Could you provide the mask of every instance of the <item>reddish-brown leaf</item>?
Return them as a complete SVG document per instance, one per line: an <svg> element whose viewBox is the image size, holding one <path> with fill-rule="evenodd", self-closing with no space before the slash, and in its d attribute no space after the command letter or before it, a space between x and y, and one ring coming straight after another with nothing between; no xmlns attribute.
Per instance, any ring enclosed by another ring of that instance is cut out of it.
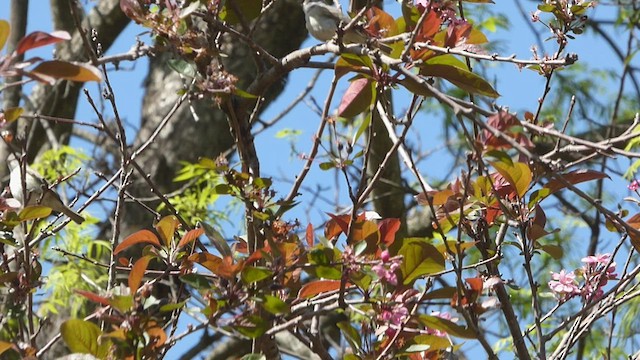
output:
<svg viewBox="0 0 640 360"><path fill-rule="evenodd" d="M367 32L371 35L377 37L387 37L396 35L398 32L398 28L394 18L390 14L377 7L373 6L366 13L368 19L370 19L366 27Z"/></svg>
<svg viewBox="0 0 640 360"><path fill-rule="evenodd" d="M91 65L77 63L73 63L60 60L52 60L50 61L44 61L34 68L30 73L32 74L43 75L57 79L61 79L78 82L84 82L93 81L98 82L102 81L102 75L98 69Z"/></svg>
<svg viewBox="0 0 640 360"><path fill-rule="evenodd" d="M83 290L75 290L74 292L84 297L93 302L98 303L102 305L107 306L109 305L109 301L107 298L103 297L91 292Z"/></svg>
<svg viewBox="0 0 640 360"><path fill-rule="evenodd" d="M148 255L142 257L135 263L130 272L128 279L128 285L130 290L130 294L135 294L138 289L143 278L148 265L152 258L152 256Z"/></svg>
<svg viewBox="0 0 640 360"><path fill-rule="evenodd" d="M200 228L196 229L194 229L187 232L182 238L178 244L178 249L180 249L196 239L204 233L204 229Z"/></svg>
<svg viewBox="0 0 640 360"><path fill-rule="evenodd" d="M342 233L347 233L350 219L351 219L350 215L334 215L328 212L328 214L332 219L328 221L325 230L325 237L330 240L338 236Z"/></svg>
<svg viewBox="0 0 640 360"><path fill-rule="evenodd" d="M314 234L313 227L311 223L309 223L306 229L305 238L306 238L307 244L309 247L313 247L314 239Z"/></svg>
<svg viewBox="0 0 640 360"><path fill-rule="evenodd" d="M567 182L573 185L584 182L588 181L601 179L606 178L611 178L606 174L598 171L590 170L578 170L561 175ZM553 179L543 186L549 189L551 194L566 187L560 180Z"/></svg>
<svg viewBox="0 0 640 360"><path fill-rule="evenodd" d="M152 232L148 230L141 230L126 238L124 241L119 244L114 251L114 255L119 253L127 248L136 244L144 243L148 243L160 248L161 246L160 242L157 236Z"/></svg>
<svg viewBox="0 0 640 360"><path fill-rule="evenodd" d="M157 326L153 326L146 329L146 331L149 336L150 340L149 342L152 348L156 348L160 347L165 344L166 340L167 340L167 336L165 332L161 327Z"/></svg>
<svg viewBox="0 0 640 360"><path fill-rule="evenodd" d="M18 55L35 48L64 41L72 39L68 32L64 31L55 31L50 33L46 33L41 31L36 31L28 35L21 39L16 48L16 52Z"/></svg>
<svg viewBox="0 0 640 360"><path fill-rule="evenodd" d="M323 293L340 289L340 285L341 281L337 280L318 280L305 284L307 285L302 286L298 294L298 298L303 299L311 297Z"/></svg>

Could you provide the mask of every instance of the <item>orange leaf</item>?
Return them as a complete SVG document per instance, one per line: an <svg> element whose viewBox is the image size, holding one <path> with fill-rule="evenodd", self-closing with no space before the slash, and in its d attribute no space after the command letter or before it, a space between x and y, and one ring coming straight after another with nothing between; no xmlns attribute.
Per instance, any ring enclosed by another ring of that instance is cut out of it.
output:
<svg viewBox="0 0 640 360"><path fill-rule="evenodd" d="M50 33L46 33L41 31L36 31L22 38L18 44L15 52L19 55L31 49L48 45L72 39L68 32L64 31L55 31Z"/></svg>
<svg viewBox="0 0 640 360"><path fill-rule="evenodd" d="M194 229L189 231L183 236L178 245L178 249L179 249L198 238L198 237L204 233L204 229L200 228L196 229Z"/></svg>
<svg viewBox="0 0 640 360"><path fill-rule="evenodd" d="M94 81L98 82L102 81L102 75L98 69L93 66L84 64L74 63L58 60L53 60L49 61L44 61L30 72L37 75L44 75L58 79L62 79L71 81L82 82Z"/></svg>
<svg viewBox="0 0 640 360"><path fill-rule="evenodd" d="M340 289L340 285L341 281L337 280L318 280L309 283L303 286L299 291L298 298L302 299L312 297L318 294L331 291Z"/></svg>
<svg viewBox="0 0 640 360"><path fill-rule="evenodd" d="M332 218L327 224L325 228L325 237L330 240L338 236L342 233L347 233L348 229L349 222L351 218L350 215L335 215L328 213L328 215Z"/></svg>
<svg viewBox="0 0 640 360"><path fill-rule="evenodd" d="M128 284L131 295L135 294L138 289L143 278L148 265L152 258L152 257L148 255L144 256L137 261L132 268L128 278Z"/></svg>
<svg viewBox="0 0 640 360"><path fill-rule="evenodd" d="M209 253L197 253L190 256L189 260L200 264L209 270L214 274L229 280L235 279L236 275L242 270L244 263L240 262L233 264L233 259L229 256L222 258Z"/></svg>
<svg viewBox="0 0 640 360"><path fill-rule="evenodd" d="M157 348L165 344L166 340L167 340L167 336L165 332L162 328L158 326L154 326L154 327L147 328L146 331L149 336L150 340L150 344L152 348Z"/></svg>
<svg viewBox="0 0 640 360"><path fill-rule="evenodd" d="M314 242L314 238L313 227L311 223L309 223L306 229L306 233L305 235L308 247L312 247Z"/></svg>
<svg viewBox="0 0 640 360"><path fill-rule="evenodd" d="M160 236L160 239L164 242L166 246L170 246L172 240L174 236L176 230L180 224L177 218L173 215L169 215L164 217L157 223L155 227Z"/></svg>
<svg viewBox="0 0 640 360"><path fill-rule="evenodd" d="M160 242L157 237L154 233L148 230L141 230L126 238L125 240L118 245L114 251L114 254L117 254L129 247L136 244L143 243L148 243L160 248L161 246Z"/></svg>

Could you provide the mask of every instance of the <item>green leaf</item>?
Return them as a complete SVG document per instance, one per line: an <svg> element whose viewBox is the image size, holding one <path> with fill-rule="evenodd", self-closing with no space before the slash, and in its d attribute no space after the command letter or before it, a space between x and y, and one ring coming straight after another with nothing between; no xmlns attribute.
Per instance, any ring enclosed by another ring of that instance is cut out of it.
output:
<svg viewBox="0 0 640 360"><path fill-rule="evenodd" d="M241 359L242 360L266 360L266 356L262 354L258 354L252 353L253 354L248 354L243 356Z"/></svg>
<svg viewBox="0 0 640 360"><path fill-rule="evenodd" d="M279 298L275 296L269 295L265 295L264 301L262 304L263 308L270 313L276 315L282 314L286 314L290 313L290 305L285 302Z"/></svg>
<svg viewBox="0 0 640 360"><path fill-rule="evenodd" d="M239 24L241 18L248 23L258 17L262 9L262 0L226 0L219 14L220 19L227 22L232 25Z"/></svg>
<svg viewBox="0 0 640 360"><path fill-rule="evenodd" d="M426 76L441 78L445 79L461 89L473 94L477 94L495 98L499 97L500 95L488 82L478 75L472 72L460 68L456 66L444 64L430 64L426 63L421 65L420 66L420 74Z"/></svg>
<svg viewBox="0 0 640 360"><path fill-rule="evenodd" d="M189 78L194 78L197 72L195 66L193 64L181 59L169 59L167 62L169 68L173 70L179 74Z"/></svg>
<svg viewBox="0 0 640 360"><path fill-rule="evenodd" d="M132 295L115 295L108 299L109 304L114 308L122 313L127 313L132 309L134 304L134 300Z"/></svg>
<svg viewBox="0 0 640 360"><path fill-rule="evenodd" d="M364 67L368 69L373 70L373 63L370 57L364 55L360 55L354 54L346 53L342 54L335 64L335 72L337 79L351 71L355 72L359 70Z"/></svg>
<svg viewBox="0 0 640 360"><path fill-rule="evenodd" d="M362 342L360 334L351 324L349 321L341 321L336 324L339 329L341 329L346 339L349 343L356 353L360 351Z"/></svg>
<svg viewBox="0 0 640 360"><path fill-rule="evenodd" d="M450 335L463 338L472 339L478 338L473 330L456 324L449 320L435 316L427 315L419 315L418 319L420 323L429 328L435 330L439 330L445 332Z"/></svg>
<svg viewBox="0 0 640 360"><path fill-rule="evenodd" d="M242 271L241 276L242 281L247 284L252 284L268 278L273 276L273 272L267 268L263 267L246 266Z"/></svg>
<svg viewBox="0 0 640 360"><path fill-rule="evenodd" d="M445 259L436 247L435 247L422 238L406 238L397 254L404 256L400 268L404 279L403 284L407 285L411 283L420 276L427 275L441 271L445 269Z"/></svg>
<svg viewBox="0 0 640 360"><path fill-rule="evenodd" d="M202 290L207 289L211 289L212 286L207 277L203 275L197 274L187 274L179 276L180 281L193 287L196 289Z"/></svg>
<svg viewBox="0 0 640 360"><path fill-rule="evenodd" d="M224 257L228 257L226 256L232 257L232 252L227 242L217 230L208 224L203 222L201 227L205 230L205 234L210 240L214 246L220 253Z"/></svg>
<svg viewBox="0 0 640 360"><path fill-rule="evenodd" d="M557 260L561 259L563 256L563 249L559 245L547 244L546 245L542 245L540 246L541 250L542 250L547 253L553 258Z"/></svg>
<svg viewBox="0 0 640 360"><path fill-rule="evenodd" d="M183 308L186 304L188 300L186 300L177 303L167 304L160 306L159 311L162 313L172 312L172 311Z"/></svg>
<svg viewBox="0 0 640 360"><path fill-rule="evenodd" d="M412 336L405 346L401 351L405 353L410 353L427 351L431 351L444 350L452 346L450 342L446 337L441 337L434 335L425 335Z"/></svg>
<svg viewBox="0 0 640 360"><path fill-rule="evenodd" d="M100 355L100 347L98 340L101 334L101 330L97 325L85 320L75 319L71 319L64 322L60 327L62 337L65 343L72 353L76 353L91 354L95 356Z"/></svg>
<svg viewBox="0 0 640 360"><path fill-rule="evenodd" d="M243 335L253 339L259 337L265 333L269 326L266 320L260 317L256 316L249 316L244 319L253 325L234 326L235 329Z"/></svg>

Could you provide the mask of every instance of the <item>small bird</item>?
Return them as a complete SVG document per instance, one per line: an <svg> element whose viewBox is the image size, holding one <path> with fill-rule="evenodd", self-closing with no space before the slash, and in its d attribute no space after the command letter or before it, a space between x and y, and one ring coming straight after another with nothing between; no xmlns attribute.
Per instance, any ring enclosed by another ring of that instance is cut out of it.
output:
<svg viewBox="0 0 640 360"><path fill-rule="evenodd" d="M48 207L57 212L62 213L67 216L76 223L81 224L85 219L80 215L65 205L58 194L51 189L45 179L37 172L28 166L26 166L25 178L23 183L21 167L17 158L11 153L7 160L8 166L11 171L10 176L9 187L14 198L20 202L22 206L31 205L40 205ZM26 203L24 198L23 184L26 184L27 192L26 190L27 199Z"/></svg>
<svg viewBox="0 0 640 360"><path fill-rule="evenodd" d="M327 41L333 38L336 34L338 27L342 22L344 26L352 20L334 5L327 4L324 0L304 0L303 5L303 10L305 14L306 26L310 34L315 38L321 41ZM354 30L344 34L343 40L347 43L354 43L363 42L365 39L362 34L359 34Z"/></svg>

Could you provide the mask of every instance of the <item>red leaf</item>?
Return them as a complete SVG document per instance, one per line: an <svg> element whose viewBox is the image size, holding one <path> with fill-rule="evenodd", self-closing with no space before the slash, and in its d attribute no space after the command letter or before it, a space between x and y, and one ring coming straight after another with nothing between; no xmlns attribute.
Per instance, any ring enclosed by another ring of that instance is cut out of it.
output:
<svg viewBox="0 0 640 360"><path fill-rule="evenodd" d="M91 292L83 290L75 290L75 294L76 293L82 296L83 296L93 302L98 303L102 305L107 306L109 305L109 301L107 298L103 297Z"/></svg>
<svg viewBox="0 0 640 360"><path fill-rule="evenodd" d="M141 230L126 238L125 240L118 245L114 251L114 254L117 254L129 247L141 243L148 243L160 248L161 246L160 242L157 237L154 233L148 230Z"/></svg>
<svg viewBox="0 0 640 360"><path fill-rule="evenodd" d="M194 229L187 232L182 238L178 244L177 248L179 249L185 246L196 239L204 233L204 229L200 228L196 229Z"/></svg>
<svg viewBox="0 0 640 360"><path fill-rule="evenodd" d="M128 279L128 284L131 295L135 294L138 289L143 278L148 265L152 258L152 257L148 255L141 258L135 263L130 272Z"/></svg>
<svg viewBox="0 0 640 360"><path fill-rule="evenodd" d="M394 218L388 218L390 219L385 219L379 222L378 226L380 234L380 241L384 243L388 248L395 240L395 236L401 225L400 219Z"/></svg>
<svg viewBox="0 0 640 360"><path fill-rule="evenodd" d="M352 81L342 98L341 102L338 108L337 115L341 117L349 118L354 117L368 109L371 105L373 98L373 93L370 79L364 78L359 78Z"/></svg>
<svg viewBox="0 0 640 360"><path fill-rule="evenodd" d="M51 33L47 33L40 31L36 31L28 35L21 39L17 46L16 51L18 55L35 48L64 41L72 39L68 32L64 31L55 31Z"/></svg>
<svg viewBox="0 0 640 360"><path fill-rule="evenodd" d="M298 294L298 298L302 299L312 297L318 294L331 291L340 289L340 285L341 281L337 280L318 280L305 284L307 285L302 286Z"/></svg>

